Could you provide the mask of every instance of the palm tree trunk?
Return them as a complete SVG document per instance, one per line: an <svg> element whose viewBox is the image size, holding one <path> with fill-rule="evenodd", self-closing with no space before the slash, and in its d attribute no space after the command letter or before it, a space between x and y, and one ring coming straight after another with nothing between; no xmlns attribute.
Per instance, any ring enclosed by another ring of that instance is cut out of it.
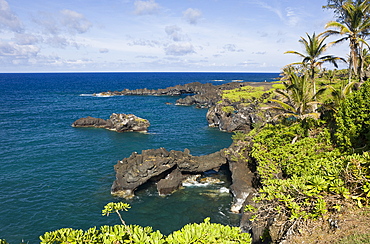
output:
<svg viewBox="0 0 370 244"><path fill-rule="evenodd" d="M316 101L316 96L315 98L316 93L316 89L315 74L315 68L312 64L311 66L311 76L310 74L311 81L313 85L313 101ZM313 107L313 111L311 112L315 112L317 109L317 104L313 104L312 109Z"/></svg>

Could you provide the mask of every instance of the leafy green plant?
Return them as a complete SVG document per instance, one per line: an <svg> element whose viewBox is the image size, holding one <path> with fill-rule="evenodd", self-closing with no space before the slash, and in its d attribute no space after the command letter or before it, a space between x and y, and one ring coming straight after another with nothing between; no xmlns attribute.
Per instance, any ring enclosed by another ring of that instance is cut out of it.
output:
<svg viewBox="0 0 370 244"><path fill-rule="evenodd" d="M121 202L115 203L111 202L105 205L103 210L102 211L102 215L105 216L109 216L109 214L116 212L119 217L123 225L126 225L124 219L123 221L121 214L120 215L119 211L128 211L129 207L130 209L131 207L129 204Z"/></svg>
<svg viewBox="0 0 370 244"><path fill-rule="evenodd" d="M336 141L342 148L344 150L352 152L354 150L359 152L368 150L370 146L370 81L366 81L360 88L360 90L349 95L341 104L335 116L335 134Z"/></svg>
<svg viewBox="0 0 370 244"><path fill-rule="evenodd" d="M153 231L152 227L143 227L136 225L125 225L118 211L128 211L131 205L120 202L118 203L107 203L102 211L103 215L108 215L111 213L117 213L124 225L118 225L110 226L104 225L99 228L95 227L89 229L85 231L83 230L68 228L63 228L55 231L47 232L40 236L41 244L60 244L85 243L122 244L126 243L139 244L164 244L217 243L240 243L251 244L251 239L249 233L241 233L241 229L237 227L233 227L210 223L210 218L205 219L203 223L197 224L190 224L186 225L180 230L174 232L167 237L158 231ZM4 240L0 240L0 244L9 244Z"/></svg>
<svg viewBox="0 0 370 244"><path fill-rule="evenodd" d="M192 243L196 244L207 243L227 243L231 244L233 243L244 244L251 243L251 239L249 233L241 233L241 229L237 227L223 226L225 225L210 223L210 218L206 218L203 223L197 224L191 224L185 225L180 231L176 231L169 235L166 239L167 243L172 244L188 244Z"/></svg>

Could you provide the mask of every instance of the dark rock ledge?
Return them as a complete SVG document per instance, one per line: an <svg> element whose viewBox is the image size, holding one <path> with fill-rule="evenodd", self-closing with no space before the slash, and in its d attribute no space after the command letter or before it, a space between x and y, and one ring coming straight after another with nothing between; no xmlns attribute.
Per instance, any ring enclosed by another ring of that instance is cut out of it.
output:
<svg viewBox="0 0 370 244"><path fill-rule="evenodd" d="M85 118L81 118L72 123L72 127L88 127L103 128L119 132L147 132L147 128L150 126L150 122L148 120L140 118L132 114L119 114L113 113L110 118L106 120L99 118L94 118L89 116Z"/></svg>
<svg viewBox="0 0 370 244"><path fill-rule="evenodd" d="M153 181L156 182L158 191L160 195L167 195L180 188L183 181L190 176L196 174L203 173L210 170L219 170L221 166L228 165L232 175L233 181L231 188L234 199L234 203L231 210L236 213L239 213L246 199L255 190L252 186L253 174L247 166L241 163L232 161L229 154L228 149L223 149L217 152L208 155L200 156L192 156L189 150L185 148L184 152L180 151L168 151L164 148L156 149L143 150L141 154L134 152L131 156L120 161L114 166L116 174L116 178L111 188L111 193L116 196L126 198L132 198L136 189L147 182Z"/></svg>
<svg viewBox="0 0 370 244"><path fill-rule="evenodd" d="M96 96L112 96L135 95L160 96L172 96L189 95L176 100L176 105L189 106L194 105L199 108L208 108L208 112L206 117L210 127L218 127L220 130L228 132L239 131L243 131L248 132L257 124L265 120L263 117L270 119L274 116L270 114L270 111L260 111L258 102L254 101L250 101L247 106L245 102L235 102L225 101L219 103L222 97L222 92L225 90L229 90L247 86L262 86L267 90L271 89L272 84L268 82L234 82L218 85L214 85L209 83L205 84L198 82L194 82L188 84L175 86L157 90L143 89L132 90L126 89L122 91L110 91L94 94ZM223 107L233 107L235 111L229 112L224 110Z"/></svg>
<svg viewBox="0 0 370 244"><path fill-rule="evenodd" d="M121 91L109 91L98 93L92 94L95 96L111 96L136 95L159 96L170 96L191 95L184 98L177 99L176 105L181 105L188 106L195 105L199 107L210 107L216 104L221 98L221 94L223 90L229 90L238 88L246 86L262 86L271 87L271 83L261 82L232 82L224 84L218 85L214 85L210 83L205 84L198 82L193 82L183 85L177 85L173 87L169 87L167 88L154 90L145 88L133 90L125 89Z"/></svg>

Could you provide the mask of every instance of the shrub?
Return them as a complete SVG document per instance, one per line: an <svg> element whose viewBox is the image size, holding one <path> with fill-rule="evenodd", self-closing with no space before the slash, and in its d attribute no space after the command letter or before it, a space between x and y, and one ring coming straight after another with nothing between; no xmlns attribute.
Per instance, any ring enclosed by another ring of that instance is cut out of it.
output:
<svg viewBox="0 0 370 244"><path fill-rule="evenodd" d="M359 91L353 93L346 98L341 104L335 117L336 124L335 127L335 137L337 142L344 150L349 151L355 150L356 151L367 151L370 147L370 81L366 81L361 87Z"/></svg>

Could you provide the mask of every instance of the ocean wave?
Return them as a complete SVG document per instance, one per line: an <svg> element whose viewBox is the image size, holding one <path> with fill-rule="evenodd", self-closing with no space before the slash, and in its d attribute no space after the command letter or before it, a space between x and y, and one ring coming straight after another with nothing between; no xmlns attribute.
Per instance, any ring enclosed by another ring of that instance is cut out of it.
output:
<svg viewBox="0 0 370 244"><path fill-rule="evenodd" d="M103 95L99 93L96 93L92 94L81 94L78 96L89 97L113 97L110 95Z"/></svg>
<svg viewBox="0 0 370 244"><path fill-rule="evenodd" d="M183 181L182 186L187 187L206 187L210 185L210 183L206 183L192 182L184 182Z"/></svg>

